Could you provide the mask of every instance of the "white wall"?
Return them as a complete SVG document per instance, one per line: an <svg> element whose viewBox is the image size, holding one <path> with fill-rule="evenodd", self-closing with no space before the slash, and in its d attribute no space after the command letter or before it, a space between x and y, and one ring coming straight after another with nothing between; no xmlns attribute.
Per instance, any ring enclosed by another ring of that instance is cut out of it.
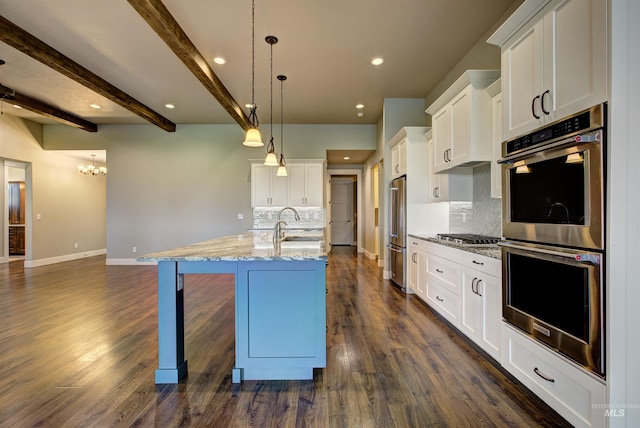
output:
<svg viewBox="0 0 640 428"><path fill-rule="evenodd" d="M109 263L127 263L136 257L152 252L245 231L252 226L252 213L250 197L250 159L262 159L266 153L266 148L247 148L241 144L244 134L238 125L180 125L174 133L165 132L152 125L103 125L97 134L78 134L63 126L45 126L46 147L58 149L88 145L106 147L109 172L107 179L107 254ZM284 150L287 159L326 158L326 149L375 149L375 125L286 125ZM244 214L244 220L238 220L236 214Z"/></svg>
<svg viewBox="0 0 640 428"><path fill-rule="evenodd" d="M77 171L78 159L64 154L48 152L42 149L43 129L41 125L6 114L0 116L0 158L25 164L27 218L26 239L26 266L42 264L103 252L106 246L106 178L81 176ZM5 207L4 195L0 191L2 202ZM36 214L40 214L42 220L36 220ZM78 242L78 249L73 245Z"/></svg>

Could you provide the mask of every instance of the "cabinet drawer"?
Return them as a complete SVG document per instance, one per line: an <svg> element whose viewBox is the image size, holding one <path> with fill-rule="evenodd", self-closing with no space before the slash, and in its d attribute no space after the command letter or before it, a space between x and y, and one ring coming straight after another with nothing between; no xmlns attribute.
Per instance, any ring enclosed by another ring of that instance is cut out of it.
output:
<svg viewBox="0 0 640 428"><path fill-rule="evenodd" d="M455 326L459 327L460 307L460 297L448 289L449 287L431 277L432 276L427 275L426 287L427 291L427 303L435 309L439 313Z"/></svg>
<svg viewBox="0 0 640 428"><path fill-rule="evenodd" d="M438 256L458 263L460 258L460 253L462 253L462 250L444 245L432 242L426 242L426 251L430 253Z"/></svg>
<svg viewBox="0 0 640 428"><path fill-rule="evenodd" d="M428 242L424 240L410 236L409 239L409 245L413 247L414 249L426 252L428 245L427 247Z"/></svg>
<svg viewBox="0 0 640 428"><path fill-rule="evenodd" d="M606 401L606 389L603 382L569 362L564 358L504 323L503 328L503 366L521 382L575 426L586 427L598 427L605 426L604 405Z"/></svg>
<svg viewBox="0 0 640 428"><path fill-rule="evenodd" d="M459 265L454 262L432 254L427 253L426 262L426 267L427 275L433 277L447 287L452 292L456 294L460 293L459 289L460 275Z"/></svg>
<svg viewBox="0 0 640 428"><path fill-rule="evenodd" d="M501 260L481 255L466 251L462 251L460 257L461 264L473 269L493 276L498 278L502 278L502 270Z"/></svg>

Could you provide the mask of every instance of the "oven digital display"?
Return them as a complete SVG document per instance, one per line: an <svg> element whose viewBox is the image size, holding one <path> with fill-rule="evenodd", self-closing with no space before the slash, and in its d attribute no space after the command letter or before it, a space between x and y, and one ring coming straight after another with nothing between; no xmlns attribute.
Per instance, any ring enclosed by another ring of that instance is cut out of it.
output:
<svg viewBox="0 0 640 428"><path fill-rule="evenodd" d="M559 122L530 134L506 142L506 150L505 155L517 152L521 150L540 145L548 141L553 140L587 129L591 128L591 116L590 111L586 111L581 114Z"/></svg>

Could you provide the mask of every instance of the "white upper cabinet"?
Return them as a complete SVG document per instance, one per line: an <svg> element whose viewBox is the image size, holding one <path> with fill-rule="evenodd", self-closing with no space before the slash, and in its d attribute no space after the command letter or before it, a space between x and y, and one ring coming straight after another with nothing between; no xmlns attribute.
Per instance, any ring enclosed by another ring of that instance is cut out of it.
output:
<svg viewBox="0 0 640 428"><path fill-rule="evenodd" d="M295 160L287 164L288 177L276 177L277 167L264 166L262 161L252 161L251 168L251 195L252 207L283 207L287 206L300 207L324 207L324 160Z"/></svg>
<svg viewBox="0 0 640 428"><path fill-rule="evenodd" d="M487 92L491 98L492 126L492 144L493 154L491 164L491 198L502 198L502 167L496 161L502 157L503 125L503 108L501 88L501 79L499 79L488 87Z"/></svg>
<svg viewBox="0 0 640 428"><path fill-rule="evenodd" d="M500 72L496 70L468 70L425 111L432 116L434 159L435 172L442 172L458 167L467 167L490 161L492 157L491 132L491 109L490 98L484 89L500 77Z"/></svg>
<svg viewBox="0 0 640 428"><path fill-rule="evenodd" d="M401 141L392 140L394 145L391 147L392 153L392 167L391 174L392 180L403 175L406 175L407 171L407 140L405 139L399 140Z"/></svg>
<svg viewBox="0 0 640 428"><path fill-rule="evenodd" d="M293 206L316 207L320 207L324 206L323 201L324 164L321 162L314 162L312 163L289 163L287 166L289 177L289 184L288 203Z"/></svg>
<svg viewBox="0 0 640 428"><path fill-rule="evenodd" d="M607 100L607 0L555 0L544 2L528 0L498 30L487 42L501 46L502 88L504 103L504 113L503 136L505 140L525 134L539 127Z"/></svg>
<svg viewBox="0 0 640 428"><path fill-rule="evenodd" d="M287 177L280 177L276 176L277 168L268 166L258 163L252 163L251 168L251 195L252 207L283 207L287 205L287 196L288 182Z"/></svg>

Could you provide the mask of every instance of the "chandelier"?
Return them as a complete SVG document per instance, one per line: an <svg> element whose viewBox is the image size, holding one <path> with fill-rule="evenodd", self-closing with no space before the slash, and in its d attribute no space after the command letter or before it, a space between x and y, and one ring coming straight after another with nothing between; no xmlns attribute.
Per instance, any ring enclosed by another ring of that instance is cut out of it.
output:
<svg viewBox="0 0 640 428"><path fill-rule="evenodd" d="M92 154L92 163L89 165L79 165L78 168L79 172L84 175L99 176L99 175L103 176L107 176L107 167L97 167L95 164L95 154Z"/></svg>

